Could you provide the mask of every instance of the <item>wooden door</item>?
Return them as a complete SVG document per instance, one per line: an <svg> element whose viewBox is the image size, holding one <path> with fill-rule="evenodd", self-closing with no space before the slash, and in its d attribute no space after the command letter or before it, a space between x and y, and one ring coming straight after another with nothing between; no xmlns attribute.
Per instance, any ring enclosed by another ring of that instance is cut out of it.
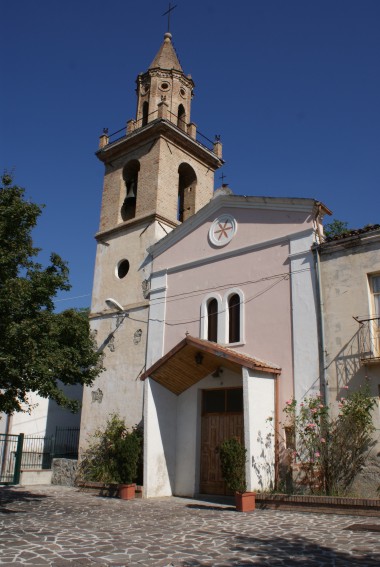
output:
<svg viewBox="0 0 380 567"><path fill-rule="evenodd" d="M202 414L201 437L200 493L211 494L226 494L227 490L221 474L220 459L217 450L218 446L225 440L234 437L238 438L243 444L244 438L242 388L228 388L230 389L206 390L203 393L203 409Z"/></svg>

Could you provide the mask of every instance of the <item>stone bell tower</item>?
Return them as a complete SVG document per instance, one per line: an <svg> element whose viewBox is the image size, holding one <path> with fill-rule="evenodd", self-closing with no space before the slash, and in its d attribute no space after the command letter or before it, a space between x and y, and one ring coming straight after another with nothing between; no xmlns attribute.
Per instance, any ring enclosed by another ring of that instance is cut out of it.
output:
<svg viewBox="0 0 380 567"><path fill-rule="evenodd" d="M209 202L213 194L215 170L222 165L221 143L217 140L210 149L196 140L196 125L190 122L191 104L194 85L191 76L184 74L173 45L171 34L166 32L163 43L148 70L137 77L137 118L129 120L122 136L115 139L106 132L101 136L97 157L104 163L105 169L99 231L96 235L97 249L90 319L92 328L95 332L98 346L104 353L104 371L91 388L84 389L80 446L85 447L87 437L104 424L111 413L119 413L131 427L141 421L143 408L143 388L139 378L145 367L149 304L150 259L147 249Z"/></svg>

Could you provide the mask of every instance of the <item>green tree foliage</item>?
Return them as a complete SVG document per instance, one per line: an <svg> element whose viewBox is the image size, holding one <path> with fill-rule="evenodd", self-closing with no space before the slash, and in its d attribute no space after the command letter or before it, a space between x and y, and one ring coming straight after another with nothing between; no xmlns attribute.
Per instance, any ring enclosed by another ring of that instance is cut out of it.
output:
<svg viewBox="0 0 380 567"><path fill-rule="evenodd" d="M71 309L58 314L54 312L54 298L58 291L70 289L67 264L56 254L51 254L49 266L44 267L35 260L39 250L33 246L31 233L43 209L38 205L26 200L23 189L14 185L11 176L3 174L0 190L0 412L11 413L30 409L28 394L34 392L74 411L78 410L78 402L68 399L59 385L91 384L102 369L101 356L97 353L95 343L90 332L87 313Z"/></svg>
<svg viewBox="0 0 380 567"><path fill-rule="evenodd" d="M348 223L344 221L341 221L337 219L333 219L331 223L326 224L324 227L324 233L327 238L332 238L337 236L341 236L348 232L349 232Z"/></svg>

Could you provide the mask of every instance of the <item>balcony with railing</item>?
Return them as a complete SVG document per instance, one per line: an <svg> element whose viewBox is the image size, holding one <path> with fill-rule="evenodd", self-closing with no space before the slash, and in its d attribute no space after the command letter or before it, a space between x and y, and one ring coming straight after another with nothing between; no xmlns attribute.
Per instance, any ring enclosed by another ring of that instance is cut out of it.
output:
<svg viewBox="0 0 380 567"><path fill-rule="evenodd" d="M165 120L171 123L176 129L180 130L186 134L200 145L216 154L218 158L222 159L222 144L220 140L220 136L216 135L214 141L198 131L195 123L187 123L176 115L169 111L166 104L161 103L156 110L152 112L144 119L136 120L132 119L127 122L126 127L109 134L108 128L104 128L102 134L99 139L99 148L100 150L113 143L119 141L144 128L159 120Z"/></svg>
<svg viewBox="0 0 380 567"><path fill-rule="evenodd" d="M380 317L364 318L355 318L359 324L359 339L360 359L363 364L369 364L380 363Z"/></svg>

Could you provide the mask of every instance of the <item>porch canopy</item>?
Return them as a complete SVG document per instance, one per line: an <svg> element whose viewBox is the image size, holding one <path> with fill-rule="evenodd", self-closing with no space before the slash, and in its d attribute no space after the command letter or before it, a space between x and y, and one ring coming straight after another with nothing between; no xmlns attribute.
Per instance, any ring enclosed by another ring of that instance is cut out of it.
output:
<svg viewBox="0 0 380 567"><path fill-rule="evenodd" d="M278 366L260 360L210 341L197 338L187 335L181 342L149 368L139 379L144 380L149 377L176 395L180 395L187 389L207 376L216 372L219 367L223 367L239 373L242 367L257 371L278 375L282 372Z"/></svg>

